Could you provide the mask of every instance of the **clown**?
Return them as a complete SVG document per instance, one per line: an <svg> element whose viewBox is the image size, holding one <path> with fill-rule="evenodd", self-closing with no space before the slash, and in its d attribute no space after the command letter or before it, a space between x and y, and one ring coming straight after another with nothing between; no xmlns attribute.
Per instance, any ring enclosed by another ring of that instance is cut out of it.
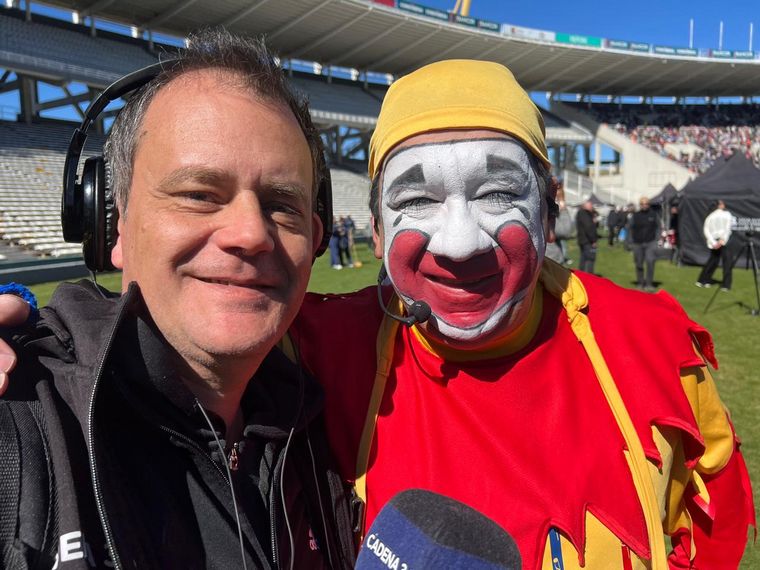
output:
<svg viewBox="0 0 760 570"><path fill-rule="evenodd" d="M731 427L705 363L714 361L710 334L688 318L671 297L627 291L594 276L571 272L543 257L556 212L541 114L504 66L480 61L447 61L431 64L397 81L388 91L370 147L369 167L376 256L383 258L390 283L382 288L382 304L400 316L419 300L431 307L429 320L407 327L384 315L373 288L342 296L309 295L290 333L304 364L325 384L328 432L342 469L366 507L365 530L389 498L407 488L424 488L465 502L498 522L517 540L525 568L733 568L738 564L754 514L748 477ZM648 318L632 327L612 317L622 309ZM672 552L666 552L663 534L672 536ZM331 346L315 341L329 337Z"/></svg>

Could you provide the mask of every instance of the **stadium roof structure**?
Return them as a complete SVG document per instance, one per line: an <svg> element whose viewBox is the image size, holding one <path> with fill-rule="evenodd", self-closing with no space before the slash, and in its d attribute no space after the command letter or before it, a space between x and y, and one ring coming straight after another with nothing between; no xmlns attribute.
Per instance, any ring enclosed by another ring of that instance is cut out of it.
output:
<svg viewBox="0 0 760 570"><path fill-rule="evenodd" d="M216 0L212 2L188 0L51 0L43 3L79 12L81 16L107 19L162 33L183 36L202 26L220 24L235 32L266 35L270 45L284 57L312 60L323 64L402 75L433 61L450 58L486 59L507 65L526 90L605 95L662 96L760 96L760 60L725 60L695 56L664 55L598 47L565 45L554 42L511 37L500 33L429 18L364 0Z"/></svg>

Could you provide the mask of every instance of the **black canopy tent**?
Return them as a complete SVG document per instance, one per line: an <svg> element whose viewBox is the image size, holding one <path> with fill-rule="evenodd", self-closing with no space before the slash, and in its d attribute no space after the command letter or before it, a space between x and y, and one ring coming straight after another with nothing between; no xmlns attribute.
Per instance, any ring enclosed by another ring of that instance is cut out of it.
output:
<svg viewBox="0 0 760 570"><path fill-rule="evenodd" d="M729 157L718 159L713 166L700 176L690 182L682 189L679 205L679 222L678 227L682 261L691 264L705 264L709 254L703 233L704 220L719 199L724 201L728 210L737 218L745 218L760 219L760 171L742 154L736 153ZM732 234L731 245L732 253L738 252L748 238L745 232L737 231ZM760 241L755 237L756 248L760 250ZM743 259L738 263L745 263Z"/></svg>
<svg viewBox="0 0 760 570"><path fill-rule="evenodd" d="M674 199L678 198L679 194L676 188L669 182L662 190L660 193L650 199L650 204L654 206L655 205L659 205L665 207L667 207Z"/></svg>

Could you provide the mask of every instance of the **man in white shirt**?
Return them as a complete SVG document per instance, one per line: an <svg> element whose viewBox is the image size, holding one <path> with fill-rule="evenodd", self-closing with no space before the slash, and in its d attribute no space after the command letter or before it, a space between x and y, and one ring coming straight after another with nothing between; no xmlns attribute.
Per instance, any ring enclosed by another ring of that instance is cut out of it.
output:
<svg viewBox="0 0 760 570"><path fill-rule="evenodd" d="M712 283L712 275L722 260L723 278L721 289L725 291L730 290L732 281L732 265L728 248L726 246L730 238L732 221L733 217L722 200L718 200L717 206L705 219L703 230L707 245L710 250L710 256L703 268L696 283L700 287L710 287Z"/></svg>

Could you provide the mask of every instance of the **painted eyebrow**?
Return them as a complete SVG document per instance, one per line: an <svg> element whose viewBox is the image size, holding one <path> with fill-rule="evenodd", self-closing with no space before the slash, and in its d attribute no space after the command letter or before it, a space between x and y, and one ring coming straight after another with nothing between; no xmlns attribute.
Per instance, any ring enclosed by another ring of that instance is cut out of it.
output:
<svg viewBox="0 0 760 570"><path fill-rule="evenodd" d="M421 164L416 164L411 167L394 179L388 188L392 188L398 185L419 184L424 184L425 182L424 172Z"/></svg>
<svg viewBox="0 0 760 570"><path fill-rule="evenodd" d="M522 165L508 158L492 154L488 154L486 157L486 172L490 174L507 174L518 170L522 171Z"/></svg>

